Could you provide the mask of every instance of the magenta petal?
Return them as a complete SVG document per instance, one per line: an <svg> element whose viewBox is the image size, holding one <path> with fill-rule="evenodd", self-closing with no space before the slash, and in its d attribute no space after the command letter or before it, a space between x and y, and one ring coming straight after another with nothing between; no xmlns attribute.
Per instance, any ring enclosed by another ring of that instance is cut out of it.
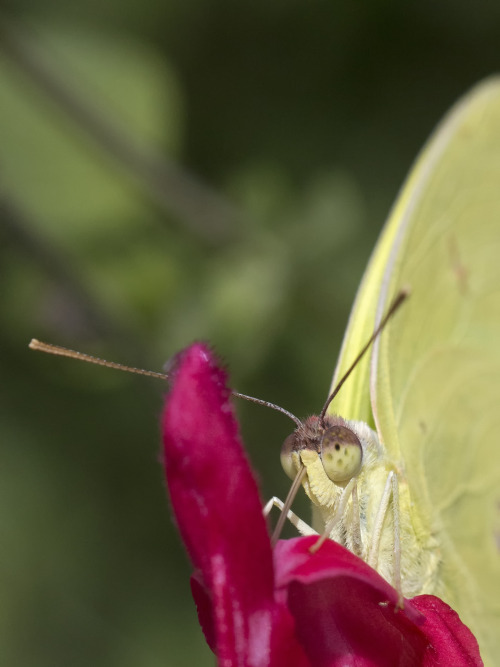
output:
<svg viewBox="0 0 500 667"><path fill-rule="evenodd" d="M226 373L218 367L210 350L202 344L195 344L180 355L173 373L172 388L167 398L163 419L164 457L167 481L173 508L182 536L191 558L201 577L192 585L207 638L211 641L221 665L279 665L284 654L295 650L295 660L290 665L306 665L302 651L293 634L293 621L286 607L275 602L272 551L257 486L242 447L226 381Z"/></svg>
<svg viewBox="0 0 500 667"><path fill-rule="evenodd" d="M439 599L432 596L425 596L405 601L403 610L396 608L397 592L368 565L336 543L327 541L316 554L311 554L309 550L316 538L300 538L279 542L275 551L277 584L296 620L298 637L312 663L319 666L348 666L367 667L390 665L433 667L439 665L481 665L477 643L472 634L461 622L457 614Z"/></svg>
<svg viewBox="0 0 500 667"><path fill-rule="evenodd" d="M241 443L226 381L226 373L217 366L210 350L202 344L194 344L178 357L172 389L167 399L163 417L164 456L167 481L173 507L181 533L195 567L201 570L205 582L211 590L219 585L230 552L232 583L248 590L248 594L255 600L272 598L273 585L272 555L265 521L261 511L261 500ZM252 577L256 580L249 587L246 583Z"/></svg>
<svg viewBox="0 0 500 667"><path fill-rule="evenodd" d="M428 653L428 660L424 663L426 667L441 665L455 665L460 666L464 665L479 667L483 665L477 641L471 631L461 621L457 613L439 598L431 595L422 595L412 599L413 606L421 611L426 618L422 628L433 647Z"/></svg>

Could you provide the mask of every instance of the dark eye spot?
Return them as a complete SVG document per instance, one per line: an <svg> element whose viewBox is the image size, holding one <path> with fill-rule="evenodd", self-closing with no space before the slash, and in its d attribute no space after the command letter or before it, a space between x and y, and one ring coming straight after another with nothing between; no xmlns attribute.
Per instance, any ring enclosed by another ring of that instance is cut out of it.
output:
<svg viewBox="0 0 500 667"><path fill-rule="evenodd" d="M335 446L335 450L338 451L340 450L340 446L339 443L336 443Z"/></svg>

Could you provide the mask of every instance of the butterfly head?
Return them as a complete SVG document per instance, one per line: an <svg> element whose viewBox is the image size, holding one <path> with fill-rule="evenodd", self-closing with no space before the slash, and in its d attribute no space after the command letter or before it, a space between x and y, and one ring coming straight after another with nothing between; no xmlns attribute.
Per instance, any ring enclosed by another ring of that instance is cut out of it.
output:
<svg viewBox="0 0 500 667"><path fill-rule="evenodd" d="M357 435L346 423L342 418L330 414L321 419L317 416L309 417L284 441L281 452L281 461L284 471L293 480L302 466L306 466L308 485L312 487L321 480L328 485L328 480L339 486L343 486L360 472L363 460L363 448Z"/></svg>

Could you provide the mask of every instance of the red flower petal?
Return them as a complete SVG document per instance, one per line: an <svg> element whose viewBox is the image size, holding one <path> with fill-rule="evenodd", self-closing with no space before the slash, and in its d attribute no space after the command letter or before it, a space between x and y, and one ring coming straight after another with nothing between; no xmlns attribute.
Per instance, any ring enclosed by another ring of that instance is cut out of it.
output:
<svg viewBox="0 0 500 667"><path fill-rule="evenodd" d="M262 515L259 494L242 446L227 387L225 373L217 367L210 351L203 345L195 344L179 357L172 390L168 397L163 418L164 450L167 481L174 510L182 535L194 564L201 570L205 581L210 588L218 588L225 564L218 561L220 555L227 561L227 550L231 552L234 584L247 589L246 583L253 572L255 580L247 593L255 600L272 597L273 583L272 556L265 520ZM247 562L249 549L259 562L258 569Z"/></svg>
<svg viewBox="0 0 500 667"><path fill-rule="evenodd" d="M297 635L312 663L319 666L345 666L368 667L390 665L433 667L439 665L465 666L482 664L476 639L454 611L435 596L422 596L405 601L403 610L397 608L397 592L378 573L357 557L335 542L326 541L316 554L308 551L317 538L310 537L278 542L275 551L275 563L277 582L297 623Z"/></svg>
<svg viewBox="0 0 500 667"><path fill-rule="evenodd" d="M412 605L426 617L421 629L425 632L431 646L428 652L428 661L423 664L427 666L442 665L458 665L483 666L477 641L472 633L461 621L457 613L439 598L431 595L421 595L411 600Z"/></svg>
<svg viewBox="0 0 500 667"><path fill-rule="evenodd" d="M200 571L201 578L192 585L206 630L221 665L278 665L284 652L295 651L296 660L291 665L307 664L293 633L293 622L286 607L275 602L272 551L256 483L242 447L226 383L226 375L216 364L211 352L203 344L195 344L178 357L172 389L168 397L163 417L164 457L170 496L181 534L194 564ZM207 611L212 608L212 621L208 622ZM203 589L208 599L203 600Z"/></svg>

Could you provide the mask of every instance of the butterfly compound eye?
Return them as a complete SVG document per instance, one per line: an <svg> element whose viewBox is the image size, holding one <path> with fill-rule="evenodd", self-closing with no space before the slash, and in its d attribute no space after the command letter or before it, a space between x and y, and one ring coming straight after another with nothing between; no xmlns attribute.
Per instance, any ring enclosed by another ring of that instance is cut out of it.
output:
<svg viewBox="0 0 500 667"><path fill-rule="evenodd" d="M287 476L294 481L297 471L293 463L292 453L294 449L295 441L295 433L291 433L285 440L282 446L280 458L282 467Z"/></svg>
<svg viewBox="0 0 500 667"><path fill-rule="evenodd" d="M362 448L359 440L352 430L343 426L333 426L325 431L321 444L321 455L323 466L328 477L334 482L344 482L349 480L355 476L361 468L362 460Z"/></svg>

